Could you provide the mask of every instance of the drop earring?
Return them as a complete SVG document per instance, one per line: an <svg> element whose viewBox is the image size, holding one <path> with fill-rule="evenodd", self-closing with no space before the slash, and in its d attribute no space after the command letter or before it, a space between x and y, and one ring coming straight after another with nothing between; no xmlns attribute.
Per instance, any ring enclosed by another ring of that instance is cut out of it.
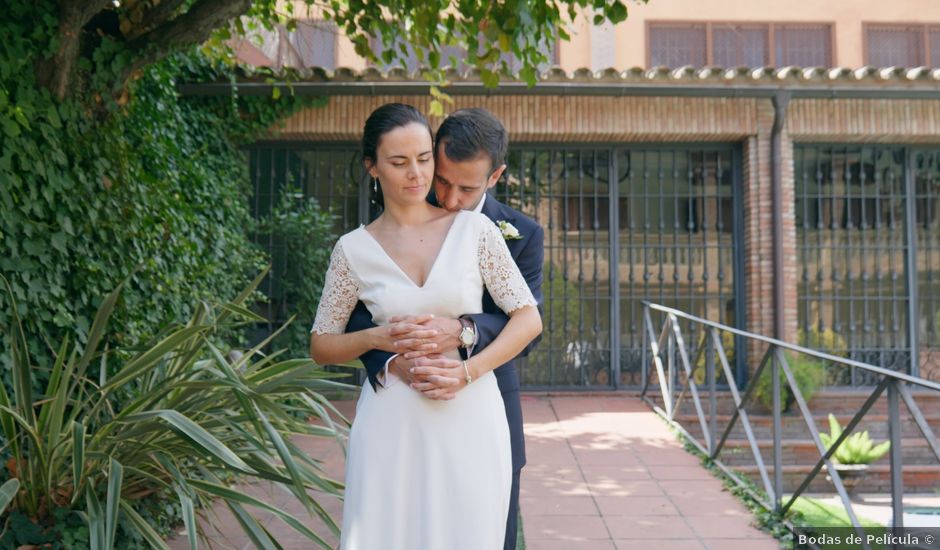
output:
<svg viewBox="0 0 940 550"><path fill-rule="evenodd" d="M378 192L378 187L377 178L373 177L372 179L373 187L373 192L376 193Z"/></svg>

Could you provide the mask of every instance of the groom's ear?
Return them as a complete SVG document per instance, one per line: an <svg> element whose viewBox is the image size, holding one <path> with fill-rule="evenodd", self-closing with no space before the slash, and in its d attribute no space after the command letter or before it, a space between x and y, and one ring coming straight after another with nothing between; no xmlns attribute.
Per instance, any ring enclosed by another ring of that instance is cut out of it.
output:
<svg viewBox="0 0 940 550"><path fill-rule="evenodd" d="M506 169L508 165L504 164L499 167L493 171L493 173L489 177L487 183L487 189L490 189L495 186Z"/></svg>

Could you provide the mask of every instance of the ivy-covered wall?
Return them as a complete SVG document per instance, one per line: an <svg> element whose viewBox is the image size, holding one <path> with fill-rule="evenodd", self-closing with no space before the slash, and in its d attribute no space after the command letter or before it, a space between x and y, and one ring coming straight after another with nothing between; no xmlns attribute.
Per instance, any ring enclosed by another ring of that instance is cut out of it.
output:
<svg viewBox="0 0 940 550"><path fill-rule="evenodd" d="M176 89L177 82L225 79L233 69L213 62L196 50L176 55L143 69L123 93L109 88L108 72L117 72L129 57L105 38L81 67L88 87L60 102L35 82L35 60L51 52L57 36L52 1L13 0L0 20L0 187L0 273L9 280L29 334L44 334L29 341L34 357L50 358L51 350L65 334L83 341L99 301L123 279L130 277L111 325L119 328L114 344L131 345L169 320L186 318L199 299L233 296L268 261L249 239L247 164L240 146L255 139L301 103L295 98L181 98ZM0 291L0 327L8 324L10 300ZM0 358L9 348L0 341Z"/></svg>

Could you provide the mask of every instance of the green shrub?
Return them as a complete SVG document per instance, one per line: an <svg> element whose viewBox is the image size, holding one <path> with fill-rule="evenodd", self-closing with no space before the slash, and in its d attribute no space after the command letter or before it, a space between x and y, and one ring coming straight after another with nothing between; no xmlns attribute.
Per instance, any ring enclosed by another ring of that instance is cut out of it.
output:
<svg viewBox="0 0 940 550"><path fill-rule="evenodd" d="M522 370L523 384L536 385L562 382L556 376L560 373L574 373L575 379L570 383L580 383L582 374L591 378L592 374L586 368L583 373L579 370L589 365L600 368L600 372L593 373L594 379L589 383L608 384L607 372L610 362L597 361L593 331L589 330L585 331L585 335L593 339L589 342L575 342L582 311L586 320L592 317L583 305L578 303L582 294L578 287L571 279L566 277L564 267L554 266L549 260L543 264L543 301L542 314L544 329L541 339L534 350L527 357L524 364L528 367Z"/></svg>
<svg viewBox="0 0 940 550"><path fill-rule="evenodd" d="M800 354L794 354L787 352L786 358L798 388L804 399L808 402L824 383L824 364L814 358ZM761 374L760 378L752 382L757 385L754 390L754 398L768 410L772 410L773 399L771 365L768 363ZM785 412L789 410L795 399L788 383L781 364L779 371L782 410Z"/></svg>
<svg viewBox="0 0 940 550"><path fill-rule="evenodd" d="M694 354L699 347L704 347L699 358L693 366L694 381L700 385L707 383L707 371L706 367L707 355L707 348L704 348L706 342L706 338L710 338L710 332L707 327L703 327L703 331L695 348L690 350L690 354ZM734 373L735 367L735 335L727 331L719 331L721 339L722 347L724 351L730 368ZM725 380L723 368L718 352L717 347L714 350L714 360L715 376L716 382Z"/></svg>
<svg viewBox="0 0 940 550"><path fill-rule="evenodd" d="M844 338L832 329L825 329L821 331L814 327L808 330L798 329L797 340L799 345L808 348L825 352L833 355L846 356L848 347Z"/></svg>
<svg viewBox="0 0 940 550"><path fill-rule="evenodd" d="M305 359L283 359L281 352L264 357L258 352L268 341L234 359L211 343L217 332L260 320L244 306L261 277L229 303L219 305L193 304L194 314L187 322L169 324L138 349L128 350L128 357L111 377L89 378L90 364L107 362L114 353L104 348L109 318L120 296L121 286L104 300L83 346L66 338L58 345L47 385L40 394L32 392L31 375L36 366L27 349L27 334L16 313L5 331L12 346L12 397L0 384L0 425L9 457L3 475L21 481L4 523L18 523L21 527L6 531L0 546L48 543L57 536L84 537L70 526L78 516L87 524L89 545L94 549L129 548L134 540L164 549L163 535L153 528L168 516L156 506L142 505L141 498L157 496L157 506L169 496L177 500L193 547L197 533L196 510L209 508L214 497L227 505L256 547L273 548L273 543L245 505L269 511L317 545L329 545L291 514L229 487L227 481L247 477L269 482L296 496L308 513L319 516L335 534L339 528L309 492L339 496L341 484L325 476L317 459L298 449L291 438L299 434L338 438L344 429L333 422L333 417L343 418L319 392L343 387L329 379L333 376ZM302 418L280 402L289 397L304 414ZM114 408L112 398L116 394L133 396ZM318 417L320 426L307 423L307 417ZM9 284L7 297L15 304ZM156 523L149 513L156 509Z"/></svg>
<svg viewBox="0 0 940 550"><path fill-rule="evenodd" d="M271 259L273 266L270 276L275 290L269 298L273 312L274 320L284 320L293 315L298 315L300 321L291 324L273 340L272 345L275 349L287 349L294 356L304 356L308 354L310 334L308 325L313 319L322 289L335 237L332 233L333 216L319 208L317 201L313 198L304 199L300 193L291 189L285 189L269 215L259 220L255 229L259 241L270 241L275 243Z"/></svg>

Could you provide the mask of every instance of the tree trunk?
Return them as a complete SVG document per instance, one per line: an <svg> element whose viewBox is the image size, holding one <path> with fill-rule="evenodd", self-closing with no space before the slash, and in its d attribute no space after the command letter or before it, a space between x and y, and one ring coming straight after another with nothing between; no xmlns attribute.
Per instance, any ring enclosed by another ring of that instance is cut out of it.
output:
<svg viewBox="0 0 940 550"><path fill-rule="evenodd" d="M71 85L80 51L83 28L91 19L95 15L109 4L111 0L60 0L59 5L59 25L58 30L59 42L57 50L51 58L40 61L35 69L38 83L50 90L52 94L60 100L65 98Z"/></svg>

